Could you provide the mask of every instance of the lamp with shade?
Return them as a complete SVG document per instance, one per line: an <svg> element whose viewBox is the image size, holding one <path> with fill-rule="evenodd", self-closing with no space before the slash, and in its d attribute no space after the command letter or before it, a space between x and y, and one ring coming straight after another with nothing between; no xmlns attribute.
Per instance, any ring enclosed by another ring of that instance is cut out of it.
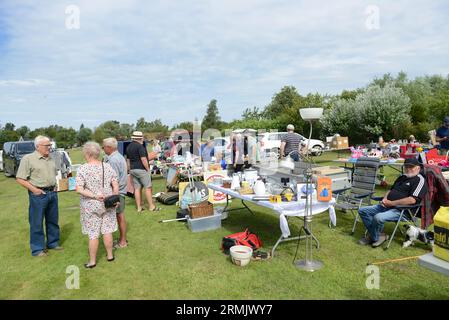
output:
<svg viewBox="0 0 449 320"><path fill-rule="evenodd" d="M312 187L312 162L310 158L308 158L308 167L305 171L306 183L306 200L305 207L304 226L301 227L300 232L300 236L303 229L306 235L306 252L304 260L298 260L294 262L295 266L300 269L311 272L321 269L323 265L322 261L313 260L313 240L315 240L319 246L318 240L314 236L311 230L313 198L308 196L309 191ZM309 121L310 126L310 130L308 142L306 150L309 150L309 146L312 135L313 125L312 126L313 121L319 120L323 114L323 108L303 108L299 110L301 118L306 121Z"/></svg>

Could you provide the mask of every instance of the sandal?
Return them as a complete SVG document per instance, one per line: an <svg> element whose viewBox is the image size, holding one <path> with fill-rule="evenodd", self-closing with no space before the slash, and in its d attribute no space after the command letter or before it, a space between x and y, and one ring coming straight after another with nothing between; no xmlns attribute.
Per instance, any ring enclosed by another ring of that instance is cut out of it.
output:
<svg viewBox="0 0 449 320"><path fill-rule="evenodd" d="M110 262L114 261L115 260L115 256L114 255L111 259L107 258L107 261Z"/></svg>
<svg viewBox="0 0 449 320"><path fill-rule="evenodd" d="M91 265L87 263L83 265L85 266L83 267L90 269L97 267L96 266L96 264Z"/></svg>
<svg viewBox="0 0 449 320"><path fill-rule="evenodd" d="M142 209L136 211L139 213L140 213L144 211L146 209L144 208L140 208Z"/></svg>
<svg viewBox="0 0 449 320"><path fill-rule="evenodd" d="M150 209L151 212L155 212L163 210L159 207L154 207L156 208Z"/></svg>
<svg viewBox="0 0 449 320"><path fill-rule="evenodd" d="M252 260L260 261L261 260L268 260L271 256L269 252L255 251L252 256Z"/></svg>
<svg viewBox="0 0 449 320"><path fill-rule="evenodd" d="M120 244L117 240L116 244L115 242L113 248L115 249L119 249L128 247L128 242L127 240L125 245L120 245Z"/></svg>

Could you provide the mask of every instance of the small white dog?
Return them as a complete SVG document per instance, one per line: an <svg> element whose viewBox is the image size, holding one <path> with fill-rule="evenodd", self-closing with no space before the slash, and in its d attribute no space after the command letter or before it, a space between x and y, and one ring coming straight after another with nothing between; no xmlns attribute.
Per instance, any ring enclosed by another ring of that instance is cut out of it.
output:
<svg viewBox="0 0 449 320"><path fill-rule="evenodd" d="M424 230L416 227L412 225L407 225L405 226L406 232L405 237L405 241L403 244L403 248L413 245L414 241L418 240L424 243L428 244L430 243L433 247L434 239L434 233L431 231Z"/></svg>

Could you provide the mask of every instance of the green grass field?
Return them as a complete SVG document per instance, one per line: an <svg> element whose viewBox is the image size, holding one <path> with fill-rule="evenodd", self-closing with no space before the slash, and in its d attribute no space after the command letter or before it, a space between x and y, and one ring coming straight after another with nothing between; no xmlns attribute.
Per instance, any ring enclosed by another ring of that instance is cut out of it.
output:
<svg viewBox="0 0 449 320"><path fill-rule="evenodd" d="M420 267L415 260L380 265L380 289L367 290L366 286L368 262L426 254L431 249L423 245L402 249L402 235L398 235L388 251L359 246L357 242L363 232L360 224L355 236L350 235L353 219L351 214L337 213L337 228L329 229L327 212L314 218L313 229L321 243L321 250L315 253L315 258L324 262L324 268L314 273L309 273L296 269L293 265L297 242L282 243L278 248L276 258L267 261L253 262L243 268L233 265L229 258L220 251L221 240L223 236L249 228L260 236L264 243L264 249L269 251L280 235L279 220L275 213L256 206L251 206L256 215L243 211L232 211L219 230L193 234L184 223L176 222L161 224L158 220L175 218L177 207L164 205L162 212L137 214L132 198L127 199L126 215L129 226L129 247L116 252L116 262L107 263L105 249L100 245L97 267L88 271L82 266L87 260L87 237L82 235L79 219L79 198L75 192L60 193L60 222L63 252L51 252L47 258L35 258L30 255L29 246L28 201L26 191L18 186L13 179L7 178L0 174L0 200L2 204L0 219L3 231L0 236L0 299L221 299L449 299L449 278ZM80 268L80 290L66 289L67 267L73 265ZM300 220L290 219L290 228L293 234L299 233ZM74 163L82 163L80 151L75 149L70 153ZM164 189L164 180L154 179L155 193ZM337 154L327 153L316 161L325 164ZM298 259L304 258L305 242L300 242ZM390 184L395 178L395 172L385 169ZM391 232L393 224L386 226L386 232ZM235 200L233 206L240 206Z"/></svg>

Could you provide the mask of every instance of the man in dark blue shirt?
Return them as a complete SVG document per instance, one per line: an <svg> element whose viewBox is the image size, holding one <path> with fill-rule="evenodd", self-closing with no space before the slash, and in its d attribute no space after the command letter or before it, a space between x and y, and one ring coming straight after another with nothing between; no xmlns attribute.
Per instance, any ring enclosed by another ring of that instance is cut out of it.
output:
<svg viewBox="0 0 449 320"><path fill-rule="evenodd" d="M440 143L440 146L439 151L441 155L446 155L449 150L449 116L444 117L444 123L442 127L438 128L436 132L436 141Z"/></svg>
<svg viewBox="0 0 449 320"><path fill-rule="evenodd" d="M202 160L203 161L208 162L212 161L212 156L213 158L215 154L214 151L214 142L213 140L209 140L209 141L202 145L200 149Z"/></svg>
<svg viewBox="0 0 449 320"><path fill-rule="evenodd" d="M371 244L374 248L380 246L384 241L388 240L388 236L382 232L384 223L388 221L397 221L400 216L400 211L395 207L407 205L412 205L420 203L427 191L425 178L420 174L421 166L416 158L410 158L405 160L404 167L404 174L397 178L389 192L384 197L380 204L372 206L363 207L359 209L359 214L365 226L368 231L368 235L360 240L358 244L365 245Z"/></svg>

